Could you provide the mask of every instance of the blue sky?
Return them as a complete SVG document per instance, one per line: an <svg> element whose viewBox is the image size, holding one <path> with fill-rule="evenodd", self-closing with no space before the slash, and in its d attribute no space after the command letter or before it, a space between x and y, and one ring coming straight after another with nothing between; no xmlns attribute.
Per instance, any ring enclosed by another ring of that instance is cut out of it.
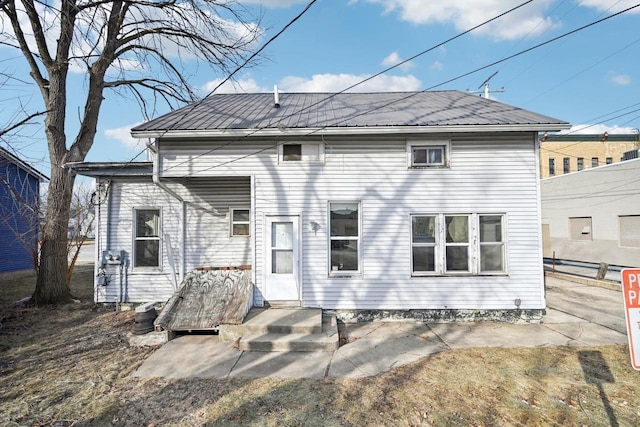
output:
<svg viewBox="0 0 640 427"><path fill-rule="evenodd" d="M582 133L633 133L640 125L640 7L530 52L449 83L443 83L636 4L640 1L590 0L537 0L498 20L417 58L354 89L358 91L412 91L430 88L479 91L484 80L497 72L490 82L491 93L491 97L502 102L568 121L578 128L588 126ZM434 46L523 2L507 0L446 1L442 0L318 0L298 21L265 49L259 62L239 72L235 84L225 84L218 92L266 92L278 85L280 92L336 92ZM144 120L138 108L131 100L107 92L95 142L88 156L88 161L128 161L141 150L130 137L128 129ZM257 14L262 12L263 44L308 5L307 0L252 0L243 2ZM10 101L0 101L0 123L7 122L16 98L34 110L41 106L34 85L20 87L15 93L2 92ZM48 174L44 134L32 126L33 143L14 148L37 168ZM194 83L205 95L226 76L206 67L194 65ZM26 69L15 51L0 47L0 71L20 73ZM75 129L71 119L69 134Z"/></svg>

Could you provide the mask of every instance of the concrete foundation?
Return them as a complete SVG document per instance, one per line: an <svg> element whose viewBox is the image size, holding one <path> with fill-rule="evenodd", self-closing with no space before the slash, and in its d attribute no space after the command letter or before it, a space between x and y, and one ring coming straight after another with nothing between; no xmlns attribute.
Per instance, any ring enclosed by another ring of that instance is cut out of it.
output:
<svg viewBox="0 0 640 427"><path fill-rule="evenodd" d="M424 310L336 310L335 313L338 319L346 323L370 322L379 321L391 322L392 321L409 321L429 323L472 322L488 321L493 322L516 323L541 323L545 310L466 310L444 309L426 309Z"/></svg>
<svg viewBox="0 0 640 427"><path fill-rule="evenodd" d="M130 346L135 347L151 347L160 346L175 338L176 334L170 331L161 331L159 332L151 332L141 335L137 335L130 333L127 335Z"/></svg>

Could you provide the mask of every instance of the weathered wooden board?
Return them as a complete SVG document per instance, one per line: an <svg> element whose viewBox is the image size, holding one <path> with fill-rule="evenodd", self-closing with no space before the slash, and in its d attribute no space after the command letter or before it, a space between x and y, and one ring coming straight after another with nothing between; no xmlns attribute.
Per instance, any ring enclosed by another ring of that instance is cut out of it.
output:
<svg viewBox="0 0 640 427"><path fill-rule="evenodd" d="M253 287L250 270L215 270L193 271L187 274L180 287L167 303L155 322L155 326L167 330L175 331L186 330L209 330L217 328L221 324L241 324L252 305L253 299Z"/></svg>

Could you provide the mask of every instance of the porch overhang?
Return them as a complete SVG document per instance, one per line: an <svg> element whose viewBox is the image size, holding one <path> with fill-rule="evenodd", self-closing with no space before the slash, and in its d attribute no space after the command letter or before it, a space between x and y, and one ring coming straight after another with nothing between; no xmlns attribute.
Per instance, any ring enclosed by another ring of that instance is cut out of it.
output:
<svg viewBox="0 0 640 427"><path fill-rule="evenodd" d="M65 166L73 170L78 174L95 178L100 177L152 177L153 169L153 162L81 162L79 163L67 163Z"/></svg>

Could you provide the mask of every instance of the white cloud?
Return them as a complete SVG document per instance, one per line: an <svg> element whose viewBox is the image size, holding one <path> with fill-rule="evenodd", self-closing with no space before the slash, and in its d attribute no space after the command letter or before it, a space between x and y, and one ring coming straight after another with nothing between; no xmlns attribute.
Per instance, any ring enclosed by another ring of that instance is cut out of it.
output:
<svg viewBox="0 0 640 427"><path fill-rule="evenodd" d="M581 6L594 8L601 12L606 12L609 14L618 12L633 6L637 5L637 0L622 0L615 2L610 1L612 0L582 0L579 5ZM640 7L636 7L638 8L633 9L625 13L640 13Z"/></svg>
<svg viewBox="0 0 640 427"><path fill-rule="evenodd" d="M614 72L610 72L608 75L608 79L614 84L620 86L625 86L630 84L631 82L631 78L629 75L625 74L621 74Z"/></svg>
<svg viewBox="0 0 640 427"><path fill-rule="evenodd" d="M215 93L260 93L271 92L273 88L268 88L260 86L253 78L245 78L244 79L230 80L224 83L220 88L216 89ZM214 90L222 81L222 79L216 79L207 83L200 88L207 94Z"/></svg>
<svg viewBox="0 0 640 427"><path fill-rule="evenodd" d="M150 5L146 6L138 4L136 8L130 8L125 25L132 26L136 23L135 27L142 31L143 23L154 22L157 27L163 22L185 23L193 25L198 33L207 38L216 39L223 43L233 44L241 40L250 40L253 33L263 34L263 30L253 23L242 23L235 20L230 20L214 14L213 10L205 11L211 21L215 21L217 25L212 25L199 17L201 12L186 2L178 3L169 9ZM106 36L106 25L102 25L108 15L111 5L106 3L81 11L76 18L74 42L68 55L72 58L81 58L90 55L92 60L103 50ZM60 35L60 18L61 0L53 0L45 2L36 2L35 8L44 32L49 53L54 56L57 48L56 43ZM180 59L181 61L197 59L193 52L197 48L189 49L189 41L181 40L181 44L177 44L171 37L159 37L153 33L135 42L140 45L147 45L161 50L164 57ZM128 71L140 71L142 66L138 57L130 55L121 57L110 66L110 72ZM38 49L27 14L22 9L17 12L20 25L30 49L36 53ZM0 41L12 46L15 34L8 22L4 22L3 31L0 35ZM70 59L69 64L69 72L86 74L87 65L80 59ZM278 1L271 0L267 3L287 3L283 0ZM257 46L260 37L250 42Z"/></svg>
<svg viewBox="0 0 640 427"><path fill-rule="evenodd" d="M402 62L403 60L398 53L394 51L382 60L381 65L387 67L391 67L396 65ZM397 67L404 71L407 71L414 66L411 62L407 62Z"/></svg>
<svg viewBox="0 0 640 427"><path fill-rule="evenodd" d="M289 7L296 4L306 3L308 0L244 0L243 4L244 3L251 4L260 4L268 8L276 8L280 7L284 8Z"/></svg>
<svg viewBox="0 0 640 427"><path fill-rule="evenodd" d="M617 125L612 126L603 124L577 124L579 125L574 125L568 130L564 130L559 132L559 134L603 134L606 132L609 134L628 134L635 133L638 131L631 127L620 127Z"/></svg>
<svg viewBox="0 0 640 427"><path fill-rule="evenodd" d="M283 78L278 85L283 92L328 92L330 93L339 92L371 76L369 75L339 74L317 74L309 78L290 76ZM415 91L420 89L422 82L412 75L404 76L398 76L380 75L348 91L351 92L372 92Z"/></svg>
<svg viewBox="0 0 640 427"><path fill-rule="evenodd" d="M435 70L439 71L443 69L444 68L444 64L437 60L431 64L429 68Z"/></svg>
<svg viewBox="0 0 640 427"><path fill-rule="evenodd" d="M131 137L131 129L142 123L136 123L122 127L113 129L106 129L103 134L108 138L114 140L119 141L122 145L131 150L142 150L145 145L145 140Z"/></svg>
<svg viewBox="0 0 640 427"><path fill-rule="evenodd" d="M521 3L521 0L476 0L472 2L466 1L436 0L425 1L419 0L365 0L383 6L385 13L398 12L401 19L416 24L430 24L434 23L447 24L453 24L458 31L465 31L505 12ZM493 22L474 31L474 34L484 34L496 39L516 39L526 36L535 36L543 33L556 25L550 17L544 16L544 12L552 0L544 0L523 7L504 16Z"/></svg>

